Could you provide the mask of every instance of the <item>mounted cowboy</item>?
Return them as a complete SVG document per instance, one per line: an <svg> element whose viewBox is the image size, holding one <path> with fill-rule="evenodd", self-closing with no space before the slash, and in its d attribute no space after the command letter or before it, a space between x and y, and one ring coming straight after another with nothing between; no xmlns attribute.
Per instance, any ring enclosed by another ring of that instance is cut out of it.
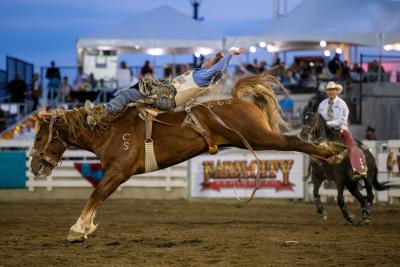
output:
<svg viewBox="0 0 400 267"><path fill-rule="evenodd" d="M357 179L361 176L366 176L367 172L367 167L365 159L363 152L359 149L354 141L350 132L348 128L348 122L349 110L347 105L345 101L338 96L340 94L343 92L343 86L332 81L330 81L326 86L324 90L328 97L320 103L318 109L318 113L326 120L328 127L332 128L340 132L343 140L349 152L349 156L351 165L354 172L353 179Z"/></svg>
<svg viewBox="0 0 400 267"><path fill-rule="evenodd" d="M160 81L148 74L140 80L138 84L118 91L116 97L106 104L93 107L89 100L85 104L85 109L90 116L88 119L89 124L93 125L103 118L108 116L117 114L125 108L131 102L150 104L157 109L165 111L171 111L177 107L182 106L190 100L198 96L208 90L208 86L216 81L220 77L222 72L226 69L233 55L238 55L244 52L245 48L231 49L227 55L223 57L222 53L218 53L215 57L205 60L201 67L187 72L175 78L171 81ZM153 113L157 114L157 110Z"/></svg>

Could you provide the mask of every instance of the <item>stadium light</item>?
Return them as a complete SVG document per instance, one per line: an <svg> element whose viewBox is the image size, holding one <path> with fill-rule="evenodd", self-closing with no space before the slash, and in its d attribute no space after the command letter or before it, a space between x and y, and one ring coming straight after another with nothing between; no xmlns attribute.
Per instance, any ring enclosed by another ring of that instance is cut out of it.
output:
<svg viewBox="0 0 400 267"><path fill-rule="evenodd" d="M400 51L400 43L393 43L395 44L390 44L386 45L383 47L385 51L396 50L396 51Z"/></svg>
<svg viewBox="0 0 400 267"><path fill-rule="evenodd" d="M154 56L158 56L163 54L163 50L160 48L150 48L152 49L148 49L147 53Z"/></svg>
<svg viewBox="0 0 400 267"><path fill-rule="evenodd" d="M267 46L267 51L270 52L277 52L278 50L276 46L269 44Z"/></svg>
<svg viewBox="0 0 400 267"><path fill-rule="evenodd" d="M325 40L321 40L320 43L321 48L322 47L326 47L327 44Z"/></svg>
<svg viewBox="0 0 400 267"><path fill-rule="evenodd" d="M255 53L256 51L256 47L255 46L251 46L249 49L249 50L251 53Z"/></svg>
<svg viewBox="0 0 400 267"><path fill-rule="evenodd" d="M265 48L266 47L266 43L262 41L260 43L259 41L259 45L261 48Z"/></svg>
<svg viewBox="0 0 400 267"><path fill-rule="evenodd" d="M326 57L330 57L331 54L329 50L325 50L324 53L325 58Z"/></svg>

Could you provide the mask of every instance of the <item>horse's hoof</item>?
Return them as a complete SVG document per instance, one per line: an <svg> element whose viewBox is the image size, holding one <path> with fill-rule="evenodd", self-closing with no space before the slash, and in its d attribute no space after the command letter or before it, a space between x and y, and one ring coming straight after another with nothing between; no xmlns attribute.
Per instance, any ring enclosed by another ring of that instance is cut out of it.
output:
<svg viewBox="0 0 400 267"><path fill-rule="evenodd" d="M86 234L82 232L78 232L74 230L70 230L70 231L67 238L68 242L82 242L87 239L87 235Z"/></svg>
<svg viewBox="0 0 400 267"><path fill-rule="evenodd" d="M322 218L325 222L327 219L327 214L324 210L323 212L317 212L317 216L320 218Z"/></svg>
<svg viewBox="0 0 400 267"><path fill-rule="evenodd" d="M355 224L354 220L354 216L351 214L347 214L349 215L345 216L345 219L350 223L354 225Z"/></svg>
<svg viewBox="0 0 400 267"><path fill-rule="evenodd" d="M369 225L371 221L369 218L363 218L362 221L359 222L358 225L363 226Z"/></svg>

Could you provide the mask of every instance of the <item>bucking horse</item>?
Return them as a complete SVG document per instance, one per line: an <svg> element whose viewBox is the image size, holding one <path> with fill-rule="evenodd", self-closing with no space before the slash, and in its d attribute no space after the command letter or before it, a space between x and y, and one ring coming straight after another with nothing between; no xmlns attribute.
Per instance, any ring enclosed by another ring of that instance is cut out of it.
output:
<svg viewBox="0 0 400 267"><path fill-rule="evenodd" d="M335 156L338 152L326 145L315 145L303 140L297 136L280 134L280 126L286 124L279 112L279 106L271 86L277 81L272 75L266 73L255 76L243 77L236 82L232 91L232 99L212 101L190 106L190 111L197 119L207 134L207 140L193 128L184 123L188 115L187 109L183 111L160 113L154 123L152 135L157 163L160 169L174 165L194 157L209 150L210 142L216 147L226 146L259 150L297 151L327 159ZM56 110L48 112L41 112L36 114L35 135L34 145L31 151L31 169L34 175L48 176L59 163L64 152L69 146L77 147L94 153L100 161L105 172L104 176L91 194L82 212L76 222L69 230L68 241L82 241L98 227L93 223L96 211L105 200L123 183L128 180L131 176L145 172L145 122L140 118L138 109L134 107L129 107L108 123L100 123L95 126L87 125L87 115L84 108L69 110ZM252 103L241 99L244 96L252 96Z"/></svg>

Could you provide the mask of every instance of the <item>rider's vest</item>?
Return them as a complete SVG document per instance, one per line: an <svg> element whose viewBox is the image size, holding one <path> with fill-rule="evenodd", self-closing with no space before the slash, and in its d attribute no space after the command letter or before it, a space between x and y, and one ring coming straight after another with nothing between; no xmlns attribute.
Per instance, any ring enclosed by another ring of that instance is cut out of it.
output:
<svg viewBox="0 0 400 267"><path fill-rule="evenodd" d="M182 105L191 99L196 97L203 93L204 91L208 89L208 87L199 87L193 78L193 69L192 71L188 71L172 80L171 83L175 88L177 92L176 96L175 97L176 106L180 106Z"/></svg>

